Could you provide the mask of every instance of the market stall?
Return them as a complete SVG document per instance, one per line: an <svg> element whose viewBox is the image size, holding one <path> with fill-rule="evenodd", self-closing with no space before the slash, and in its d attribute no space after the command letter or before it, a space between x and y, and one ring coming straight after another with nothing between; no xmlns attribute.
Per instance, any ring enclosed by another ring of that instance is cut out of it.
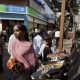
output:
<svg viewBox="0 0 80 80"><path fill-rule="evenodd" d="M59 73L59 75L61 71L61 67L64 65L65 61L65 58L67 55L63 53L59 53L61 54L49 54L47 57L52 59L46 62L43 62L37 71L38 72L33 73L31 76L31 78L36 80L46 78L44 79L49 78L51 78L51 74ZM43 78L43 76L44 76L44 77Z"/></svg>

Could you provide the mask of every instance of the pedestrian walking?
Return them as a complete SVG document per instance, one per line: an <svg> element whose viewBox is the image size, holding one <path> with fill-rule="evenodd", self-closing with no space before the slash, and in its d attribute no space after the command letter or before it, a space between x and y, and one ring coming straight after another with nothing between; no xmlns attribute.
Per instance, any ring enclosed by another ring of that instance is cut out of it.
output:
<svg viewBox="0 0 80 80"><path fill-rule="evenodd" d="M11 46L12 50L11 48L12 52L12 58L11 56L7 63L7 65L8 69L9 69L14 72L13 73L14 77L13 75L14 80L31 80L31 74L36 70L37 66L37 57L36 57L34 49L32 44L29 40L27 30L25 26L21 24L22 25L15 25L14 28L13 27L15 37L16 37L13 43L12 45L11 43L12 48Z"/></svg>
<svg viewBox="0 0 80 80"><path fill-rule="evenodd" d="M32 42L34 38L36 35L37 37L38 29L33 29L33 30L30 36L31 36Z"/></svg>
<svg viewBox="0 0 80 80"><path fill-rule="evenodd" d="M56 44L56 48L58 48L60 35L60 29L56 29L55 34Z"/></svg>
<svg viewBox="0 0 80 80"><path fill-rule="evenodd" d="M8 48L8 52L11 56L12 54L12 45L14 42L16 38L14 34L13 34L9 37Z"/></svg>
<svg viewBox="0 0 80 80"><path fill-rule="evenodd" d="M38 32L37 36L35 38L34 36L33 42L33 46L37 56L38 56L38 53L43 42L42 35L41 37L41 32Z"/></svg>

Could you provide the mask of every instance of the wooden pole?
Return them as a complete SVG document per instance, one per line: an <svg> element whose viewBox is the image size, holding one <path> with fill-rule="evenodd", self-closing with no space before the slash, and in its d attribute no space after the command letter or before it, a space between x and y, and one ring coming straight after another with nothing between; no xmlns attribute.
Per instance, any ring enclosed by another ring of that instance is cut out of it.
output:
<svg viewBox="0 0 80 80"><path fill-rule="evenodd" d="M63 36L64 26L64 22L65 10L65 0L62 0L61 11L61 15L60 28L60 33L59 46L59 51L62 51L63 45Z"/></svg>

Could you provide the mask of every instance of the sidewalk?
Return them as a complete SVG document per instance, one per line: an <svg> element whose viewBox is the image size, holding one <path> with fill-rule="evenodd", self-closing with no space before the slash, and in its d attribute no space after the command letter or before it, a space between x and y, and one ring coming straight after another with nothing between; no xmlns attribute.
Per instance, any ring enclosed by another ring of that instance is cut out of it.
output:
<svg viewBox="0 0 80 80"><path fill-rule="evenodd" d="M66 50L66 52L70 53L70 51L72 44L72 39L63 39L63 50ZM55 45L55 38L53 41L53 45Z"/></svg>
<svg viewBox="0 0 80 80"><path fill-rule="evenodd" d="M70 51L72 44L72 39L67 40L69 39L64 39L63 42L63 50L66 50L66 52L70 53Z"/></svg>

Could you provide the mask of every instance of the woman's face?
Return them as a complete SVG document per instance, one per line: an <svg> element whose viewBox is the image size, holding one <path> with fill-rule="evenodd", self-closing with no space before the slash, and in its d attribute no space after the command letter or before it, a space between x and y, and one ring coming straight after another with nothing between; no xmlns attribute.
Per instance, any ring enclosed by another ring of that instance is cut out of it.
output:
<svg viewBox="0 0 80 80"><path fill-rule="evenodd" d="M13 29L15 37L19 39L20 39L24 37L24 32L20 30L18 30L20 29L16 26L15 25Z"/></svg>

